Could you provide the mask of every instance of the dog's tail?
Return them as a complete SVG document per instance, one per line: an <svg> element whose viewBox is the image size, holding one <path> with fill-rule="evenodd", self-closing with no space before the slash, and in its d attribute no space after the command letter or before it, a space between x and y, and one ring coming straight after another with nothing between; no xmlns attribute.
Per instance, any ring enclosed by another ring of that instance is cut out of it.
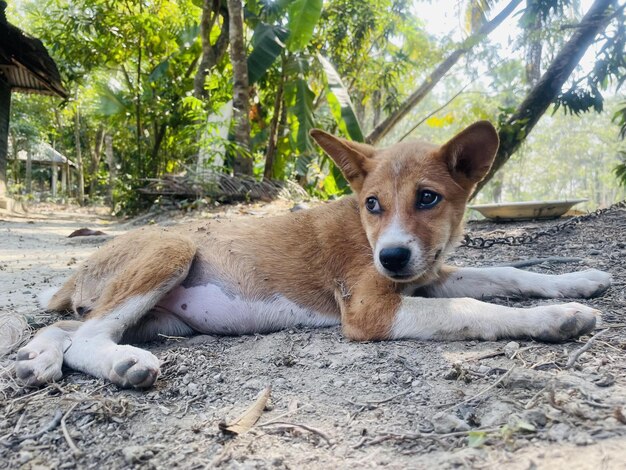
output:
<svg viewBox="0 0 626 470"><path fill-rule="evenodd" d="M38 295L38 304L47 310L54 311L64 311L72 309L72 296L75 286L74 275L61 287L54 287L46 289Z"/></svg>

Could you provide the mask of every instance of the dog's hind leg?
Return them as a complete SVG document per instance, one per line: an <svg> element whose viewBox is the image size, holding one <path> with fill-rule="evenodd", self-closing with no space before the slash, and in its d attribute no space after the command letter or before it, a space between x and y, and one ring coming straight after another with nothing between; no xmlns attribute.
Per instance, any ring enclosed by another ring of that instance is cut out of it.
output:
<svg viewBox="0 0 626 470"><path fill-rule="evenodd" d="M25 382L35 385L60 378L59 367L47 374L37 373L39 369L32 361L36 359L37 346L44 346L45 357L54 357L56 365L61 350L63 363L70 368L82 371L94 376L110 380L120 386L141 388L151 386L159 374L159 360L149 352L129 345L117 344L125 337L133 338L132 330L145 324L146 316L164 295L183 281L187 275L195 254L196 246L190 239L172 234L160 233L148 238L137 238L129 241L142 246L133 256L124 256L124 251L113 248L103 262L108 262L111 268L105 280L97 284L102 287L85 317L85 321L71 334L62 334L58 328L41 334L42 341L36 338L18 353L17 375L25 378ZM76 289L80 289L83 282L89 285L89 277L98 271L99 258L93 257L90 266L76 276ZM172 334L168 329L172 322L162 321L159 325L164 328L161 333ZM118 259L118 263L112 266L110 259Z"/></svg>
<svg viewBox="0 0 626 470"><path fill-rule="evenodd" d="M448 298L469 297L478 299L501 296L514 297L567 298L592 297L598 295L605 291L611 284L611 277L608 273L593 269L571 273L555 275L536 273L509 267L461 268L456 268L445 266L442 270L440 279L431 285L421 287L416 293L430 297L441 297Z"/></svg>
<svg viewBox="0 0 626 470"><path fill-rule="evenodd" d="M133 329L141 325L144 318L164 295L184 280L187 275L195 254L196 248L192 241L182 237L163 235L154 246L146 246L139 259L131 261L127 267L110 280L103 293L97 301L84 324L74 334L71 344L64 353L64 362L70 367L111 381L122 387L131 387L142 388L151 386L157 378L159 370L159 361L154 355L145 350L128 345L119 345L120 340Z"/></svg>

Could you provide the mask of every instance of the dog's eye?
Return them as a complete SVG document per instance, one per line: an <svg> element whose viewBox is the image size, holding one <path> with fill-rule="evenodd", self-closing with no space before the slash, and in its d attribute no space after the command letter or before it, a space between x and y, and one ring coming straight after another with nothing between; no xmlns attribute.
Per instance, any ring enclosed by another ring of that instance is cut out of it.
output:
<svg viewBox="0 0 626 470"><path fill-rule="evenodd" d="M417 209L429 209L435 206L441 201L442 197L438 194L432 191L428 190L422 190L418 192L417 199Z"/></svg>
<svg viewBox="0 0 626 470"><path fill-rule="evenodd" d="M380 205L380 204L377 198L372 196L373 197L368 197L365 202L365 206L368 211L373 214L378 214L382 211Z"/></svg>

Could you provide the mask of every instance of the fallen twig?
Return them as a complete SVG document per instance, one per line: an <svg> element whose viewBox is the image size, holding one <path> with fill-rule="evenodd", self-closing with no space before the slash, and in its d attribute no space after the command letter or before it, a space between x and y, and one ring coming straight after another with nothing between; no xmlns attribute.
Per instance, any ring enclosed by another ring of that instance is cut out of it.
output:
<svg viewBox="0 0 626 470"><path fill-rule="evenodd" d="M356 406L372 409L381 404L387 403L395 399L409 394L412 390L407 390L382 400L372 401L356 402L346 399L347 402Z"/></svg>
<svg viewBox="0 0 626 470"><path fill-rule="evenodd" d="M11 447L23 441L30 439L35 439L52 430L58 426L61 421L63 414L61 410L57 410L52 420L44 426L38 431L34 433L28 434L22 436L18 436L13 439L9 441L2 441L2 444L8 447Z"/></svg>
<svg viewBox="0 0 626 470"><path fill-rule="evenodd" d="M546 392L547 387L543 387L535 394L531 397L531 398L526 404L524 408L526 410L528 410L532 408L536 405L536 403L540 396Z"/></svg>
<svg viewBox="0 0 626 470"><path fill-rule="evenodd" d="M63 416L60 422L62 430L64 437L74 456L75 457L80 457L83 453L75 444L67 428L66 420L70 413L77 407L79 403L78 402L73 405L70 408Z"/></svg>
<svg viewBox="0 0 626 470"><path fill-rule="evenodd" d="M601 327L595 329L601 329L599 328L605 329L618 328L622 328L626 327L626 323L606 323Z"/></svg>
<svg viewBox="0 0 626 470"><path fill-rule="evenodd" d="M282 419L299 411L299 409L306 407L310 407L312 405L306 404L302 405L302 407L298 409L297 403L295 407L292 407L292 403L290 403L290 409L287 411L263 423L261 423L256 426L261 427L273 424L276 422L280 422Z"/></svg>
<svg viewBox="0 0 626 470"><path fill-rule="evenodd" d="M307 425L302 424L285 422L278 421L274 421L258 425L258 427L276 426L288 429L301 429L310 432L319 436L325 440L329 445L333 445L332 439L327 434L320 430Z"/></svg>
<svg viewBox="0 0 626 470"><path fill-rule="evenodd" d="M20 429L26 415L26 410L24 410L20 416L16 424L14 429L13 434L17 435Z"/></svg>
<svg viewBox="0 0 626 470"><path fill-rule="evenodd" d="M467 357L462 359L462 362L472 362L479 361L485 359L501 356L506 354L505 353L504 351L491 351L479 355Z"/></svg>
<svg viewBox="0 0 626 470"><path fill-rule="evenodd" d="M595 334L594 336L590 337L586 344L570 353L566 364L564 368L567 369L573 367L576 362L581 355L590 349L596 339L609 331L609 328L606 328Z"/></svg>
<svg viewBox="0 0 626 470"><path fill-rule="evenodd" d="M492 384L471 397L453 405L442 411L448 411L461 405L469 403L492 389L496 387L501 383L511 374L515 367L513 367L502 375L497 381Z"/></svg>
<svg viewBox="0 0 626 470"><path fill-rule="evenodd" d="M159 333L157 336L168 340L172 340L179 341L188 339L188 337L184 336L172 336Z"/></svg>
<svg viewBox="0 0 626 470"><path fill-rule="evenodd" d="M478 428L465 431L460 431L443 434L413 432L409 433L399 433L391 432L382 434L377 437L373 438L368 441L366 437L362 439L352 448L357 449L365 445L373 445L384 442L388 440L394 440L407 441L423 439L429 439L441 443L442 439L453 437L464 437L474 432L494 432L499 430L499 428Z"/></svg>

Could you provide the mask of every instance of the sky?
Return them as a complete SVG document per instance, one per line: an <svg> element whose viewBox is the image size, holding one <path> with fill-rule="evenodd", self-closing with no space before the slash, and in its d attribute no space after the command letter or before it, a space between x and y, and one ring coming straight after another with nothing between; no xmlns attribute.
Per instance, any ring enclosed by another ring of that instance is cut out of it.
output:
<svg viewBox="0 0 626 470"><path fill-rule="evenodd" d="M427 32L437 37L449 37L454 40L459 41L464 38L463 14L459 11L465 8L466 1L460 0L439 0L431 3L419 2L416 7L415 15L424 21L424 25ZM490 42L501 46L503 54L516 54L513 42L515 38L520 36L520 29L517 24L522 10L527 2L523 1L511 15L497 28L489 36ZM594 63L595 50L591 47L580 62L584 71L590 70ZM489 19L494 18L509 2L500 0L493 11L489 15ZM592 4L594 0L580 0L581 11L586 12Z"/></svg>

